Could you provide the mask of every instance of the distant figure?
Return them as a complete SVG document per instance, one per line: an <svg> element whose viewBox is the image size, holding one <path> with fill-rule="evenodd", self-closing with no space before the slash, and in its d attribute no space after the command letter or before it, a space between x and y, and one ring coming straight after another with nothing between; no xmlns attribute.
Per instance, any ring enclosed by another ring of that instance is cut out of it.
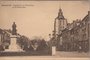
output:
<svg viewBox="0 0 90 60"><path fill-rule="evenodd" d="M13 22L12 29L12 35L16 35L17 33L16 26L15 22Z"/></svg>

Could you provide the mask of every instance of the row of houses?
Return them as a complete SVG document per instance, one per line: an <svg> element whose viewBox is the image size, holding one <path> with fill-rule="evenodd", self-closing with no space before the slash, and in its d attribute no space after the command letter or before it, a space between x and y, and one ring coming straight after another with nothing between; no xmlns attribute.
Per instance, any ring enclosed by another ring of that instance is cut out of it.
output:
<svg viewBox="0 0 90 60"><path fill-rule="evenodd" d="M58 35L57 40L57 44L56 47L57 45L57 50L68 51L81 51L88 52L89 51L89 47L90 33L90 18L89 20L90 14L89 16L90 12L88 12L88 14L81 20L78 19L72 22L73 23L68 23L66 28L63 30L62 29L62 33L59 35Z"/></svg>

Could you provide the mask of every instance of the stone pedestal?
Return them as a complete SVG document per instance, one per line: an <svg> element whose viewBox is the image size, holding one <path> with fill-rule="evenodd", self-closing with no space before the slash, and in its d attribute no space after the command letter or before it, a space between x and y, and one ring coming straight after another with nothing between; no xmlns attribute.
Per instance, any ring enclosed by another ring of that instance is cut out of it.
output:
<svg viewBox="0 0 90 60"><path fill-rule="evenodd" d="M17 36L12 35L11 38L10 42L9 49L4 50L6 51L13 52L18 52L23 51L17 44Z"/></svg>
<svg viewBox="0 0 90 60"><path fill-rule="evenodd" d="M56 46L52 46L52 55L53 57L56 53Z"/></svg>

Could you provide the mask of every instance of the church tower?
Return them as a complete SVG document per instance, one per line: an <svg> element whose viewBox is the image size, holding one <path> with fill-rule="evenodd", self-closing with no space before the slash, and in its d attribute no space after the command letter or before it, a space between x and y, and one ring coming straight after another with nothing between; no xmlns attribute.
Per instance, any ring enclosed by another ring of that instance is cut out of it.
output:
<svg viewBox="0 0 90 60"><path fill-rule="evenodd" d="M54 27L54 33L55 35L59 35L63 32L61 31L64 30L67 26L67 19L65 19L64 15L63 17L63 12L61 8L60 7L58 14L59 15L55 18Z"/></svg>

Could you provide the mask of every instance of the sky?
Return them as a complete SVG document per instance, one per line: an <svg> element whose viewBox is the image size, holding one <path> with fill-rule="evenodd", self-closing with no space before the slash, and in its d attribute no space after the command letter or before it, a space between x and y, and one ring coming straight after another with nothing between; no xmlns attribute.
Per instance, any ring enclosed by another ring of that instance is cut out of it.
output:
<svg viewBox="0 0 90 60"><path fill-rule="evenodd" d="M49 38L49 34L52 34L53 28L54 19L57 17L59 9L60 8L62 9L64 17L66 18L69 23L70 23L74 20L78 19L82 19L88 14L89 8L89 2L87 1L12 1L14 2L10 1L1 1L0 4L0 28L5 29L11 29L12 27L12 23L15 22L16 22L18 32L17 30L17 32L30 38L31 39L37 36L37 37L41 37L46 39L47 41Z"/></svg>

